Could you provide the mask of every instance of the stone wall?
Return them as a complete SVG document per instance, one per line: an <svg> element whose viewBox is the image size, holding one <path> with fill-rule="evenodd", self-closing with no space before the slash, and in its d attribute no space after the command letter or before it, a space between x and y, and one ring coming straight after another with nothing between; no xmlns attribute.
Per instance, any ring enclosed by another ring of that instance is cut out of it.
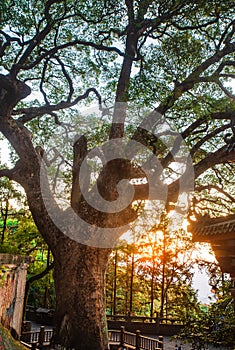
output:
<svg viewBox="0 0 235 350"><path fill-rule="evenodd" d="M26 278L28 263L29 262L27 257L18 256L9 254L0 254L0 321L7 329L11 330L12 334L16 337L20 336L21 332L22 319L23 313L23 309L25 290Z"/></svg>

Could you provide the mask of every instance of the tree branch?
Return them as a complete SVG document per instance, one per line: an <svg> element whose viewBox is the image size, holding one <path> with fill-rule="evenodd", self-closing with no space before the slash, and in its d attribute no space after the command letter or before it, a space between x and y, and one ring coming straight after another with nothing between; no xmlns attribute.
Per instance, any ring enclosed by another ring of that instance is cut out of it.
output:
<svg viewBox="0 0 235 350"><path fill-rule="evenodd" d="M37 280L41 279L42 278L48 274L54 267L54 262L52 262L49 266L45 267L47 268L45 269L40 273L31 277L27 280L27 284L29 284L29 285L36 281Z"/></svg>
<svg viewBox="0 0 235 350"><path fill-rule="evenodd" d="M213 24L218 22L218 15L216 18L212 20L205 23L200 23L202 24L198 23L197 25L189 25L181 26L177 24L177 23L173 21L172 24L175 28L182 31L186 30L190 30L201 29L209 26Z"/></svg>
<svg viewBox="0 0 235 350"><path fill-rule="evenodd" d="M8 34L6 33L2 30L0 30L0 34L5 38L6 41L3 45L3 41L4 40L0 39L0 57L3 57L7 48L8 47L10 46L12 42L17 42L20 46L24 46L23 45L20 40L20 39L16 37L12 37Z"/></svg>
<svg viewBox="0 0 235 350"><path fill-rule="evenodd" d="M207 141L208 141L223 131L231 127L230 124L226 124L214 130L210 133L208 133L199 141L193 146L190 152L190 155L193 156L198 149Z"/></svg>
<svg viewBox="0 0 235 350"><path fill-rule="evenodd" d="M110 139L119 138L123 137L124 133L124 124L126 116L126 105L128 98L128 91L133 61L137 52L137 47L138 39L137 30L136 26L130 24L126 40L125 56L123 60L122 66L116 90L115 105L109 137Z"/></svg>
<svg viewBox="0 0 235 350"><path fill-rule="evenodd" d="M67 100L67 102L70 102L73 94L74 93L73 82L71 78L67 72L64 64L60 58L56 56L55 57L56 61L57 60L61 67L63 73L68 83L69 87L69 94Z"/></svg>
<svg viewBox="0 0 235 350"><path fill-rule="evenodd" d="M234 203L235 203L235 198L225 191L220 187L216 185L212 184L207 184L209 185L203 185L195 187L195 191L200 192L204 190L209 190L214 189L219 192L221 193Z"/></svg>
<svg viewBox="0 0 235 350"><path fill-rule="evenodd" d="M82 174L80 174L80 170L82 163L84 160L88 152L87 147L87 141L86 137L83 135L74 140L73 151L73 158L72 179L71 201L71 207L77 212L79 208L79 206L81 199L82 193L81 195L80 180L80 176L82 176ZM87 181L90 182L89 171L88 167L87 166L87 171L85 171L83 178L81 178L82 183L86 182L85 186L89 186L87 182Z"/></svg>
<svg viewBox="0 0 235 350"><path fill-rule="evenodd" d="M125 0L125 3L128 10L128 15L129 23L133 23L135 16L133 4L133 0Z"/></svg>
<svg viewBox="0 0 235 350"><path fill-rule="evenodd" d="M200 175L210 168L218 164L223 164L227 162L234 162L235 160L235 151L229 152L227 150L227 144L216 151L212 153L210 153L202 160L194 166L194 172L195 178L199 177Z"/></svg>
<svg viewBox="0 0 235 350"><path fill-rule="evenodd" d="M122 51L117 48L112 46L106 46L102 44L97 44L90 41L79 40L75 40L70 42L51 48L53 49L47 50L43 50L46 51L33 62L27 65L20 65L18 62L17 66L20 71L20 69L25 70L29 70L33 68L39 64L42 60L47 58L48 57L52 57L61 50L72 47L78 45L94 48L98 50L102 50L108 52L115 52L119 55L121 56L125 56L125 54L121 52Z"/></svg>
<svg viewBox="0 0 235 350"><path fill-rule="evenodd" d="M195 85L205 79L200 76L205 71L212 65L218 62L225 56L230 53L235 52L235 42L227 44L222 50L218 51L212 56L199 65L182 83L178 83L175 87L171 94L169 94L165 101L160 104L154 111L162 115L166 115L165 114L185 92L187 92L192 89ZM197 125L204 121L204 116L203 119L200 119L193 124L182 133L183 138L186 138L187 135L189 135L191 128L196 129ZM141 124L140 126L133 135L132 139L138 141L142 133L140 129L141 129ZM153 111L150 115L144 119L144 124L146 124L153 119ZM226 119L231 119L231 115L235 116L235 112L228 112ZM212 114L212 118L217 115L216 113ZM216 119L223 119L223 117L219 117L221 118ZM227 114L223 114L224 117Z"/></svg>
<svg viewBox="0 0 235 350"><path fill-rule="evenodd" d="M0 177L6 177L10 179L11 180L13 180L14 174L14 168L12 169L0 169Z"/></svg>
<svg viewBox="0 0 235 350"><path fill-rule="evenodd" d="M218 80L217 85L218 83L218 85L225 94L226 95L232 100L235 101L235 95L230 92L222 83L222 82Z"/></svg>
<svg viewBox="0 0 235 350"><path fill-rule="evenodd" d="M21 69L23 69L25 63L28 59L33 51L40 43L50 32L54 24L54 22L53 21L49 21L43 30L35 35L31 40L30 43L26 49L17 63L13 65L10 71L10 75L15 78Z"/></svg>
<svg viewBox="0 0 235 350"><path fill-rule="evenodd" d="M199 118L198 119L188 126L181 134L182 138L185 139L198 127L202 125L203 123L207 122L208 118L205 116Z"/></svg>
<svg viewBox="0 0 235 350"><path fill-rule="evenodd" d="M80 95L72 101L62 101L59 103L55 105L45 105L40 107L36 107L22 108L13 111L13 115L25 114L23 116L18 118L18 121L24 124L28 122L37 117L47 114L51 114L54 112L64 109L69 108L74 106L81 101L87 98L91 92L95 93L99 101L99 104L101 107L102 103L101 96L95 88L90 88L82 95Z"/></svg>
<svg viewBox="0 0 235 350"><path fill-rule="evenodd" d="M213 119L224 120L230 120L235 118L235 109L234 111L232 110L227 109L226 111L222 112L216 112L211 114L211 118Z"/></svg>

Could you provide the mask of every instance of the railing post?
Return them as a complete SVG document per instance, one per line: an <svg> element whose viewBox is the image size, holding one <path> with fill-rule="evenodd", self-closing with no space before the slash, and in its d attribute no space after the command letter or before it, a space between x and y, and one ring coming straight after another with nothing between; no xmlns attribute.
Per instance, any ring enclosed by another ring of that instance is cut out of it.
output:
<svg viewBox="0 0 235 350"><path fill-rule="evenodd" d="M140 350L140 330L137 330L136 333L136 345L135 349L138 350Z"/></svg>
<svg viewBox="0 0 235 350"><path fill-rule="evenodd" d="M156 314L155 321L157 326L159 326L160 323L159 314L157 311Z"/></svg>
<svg viewBox="0 0 235 350"><path fill-rule="evenodd" d="M45 334L45 326L41 326L40 328L39 339L39 349L42 349L43 347L44 340Z"/></svg>
<svg viewBox="0 0 235 350"><path fill-rule="evenodd" d="M32 342L31 350L36 350L36 347L37 343L35 341L33 344Z"/></svg>
<svg viewBox="0 0 235 350"><path fill-rule="evenodd" d="M158 347L162 349L163 350L163 336L159 336L158 339L158 340L162 343L158 344Z"/></svg>
<svg viewBox="0 0 235 350"><path fill-rule="evenodd" d="M124 347L124 342L125 338L124 340L125 327L123 326L121 326L120 339L120 347Z"/></svg>
<svg viewBox="0 0 235 350"><path fill-rule="evenodd" d="M128 314L126 318L126 321L128 324L131 323L132 319L131 318L131 314L129 311Z"/></svg>

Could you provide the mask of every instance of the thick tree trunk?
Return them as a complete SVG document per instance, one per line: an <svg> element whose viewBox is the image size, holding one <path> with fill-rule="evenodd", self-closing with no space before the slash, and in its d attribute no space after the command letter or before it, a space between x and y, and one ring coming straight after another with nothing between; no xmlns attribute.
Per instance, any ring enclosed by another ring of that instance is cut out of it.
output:
<svg viewBox="0 0 235 350"><path fill-rule="evenodd" d="M105 287L105 274L110 250L90 247L72 241L66 237L63 243L64 258L57 259L55 256L55 267L54 274L57 302L55 315L56 335L55 333L54 343L63 345L66 349L87 350L104 350L109 349L108 342L108 334L106 318ZM61 247L60 250L59 254L61 254Z"/></svg>

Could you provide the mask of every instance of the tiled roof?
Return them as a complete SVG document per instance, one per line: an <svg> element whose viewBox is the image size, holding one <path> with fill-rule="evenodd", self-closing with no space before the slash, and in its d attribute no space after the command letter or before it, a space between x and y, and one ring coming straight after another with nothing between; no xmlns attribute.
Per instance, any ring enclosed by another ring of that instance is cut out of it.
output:
<svg viewBox="0 0 235 350"><path fill-rule="evenodd" d="M207 216L199 218L196 222L191 223L190 230L193 235L193 240L196 241L207 242L211 243L213 249L218 262L220 266L222 271L230 274L232 279L235 281L235 259L234 255L235 227L235 214L230 216L223 217L217 218L211 218Z"/></svg>
<svg viewBox="0 0 235 350"><path fill-rule="evenodd" d="M234 232L235 234L235 215L231 215L231 216L216 218L208 218L206 219L202 217L202 219L197 221L195 224L191 225L191 229L190 230L193 234L195 240L198 237L203 237L208 238L213 236L219 236L230 233Z"/></svg>

